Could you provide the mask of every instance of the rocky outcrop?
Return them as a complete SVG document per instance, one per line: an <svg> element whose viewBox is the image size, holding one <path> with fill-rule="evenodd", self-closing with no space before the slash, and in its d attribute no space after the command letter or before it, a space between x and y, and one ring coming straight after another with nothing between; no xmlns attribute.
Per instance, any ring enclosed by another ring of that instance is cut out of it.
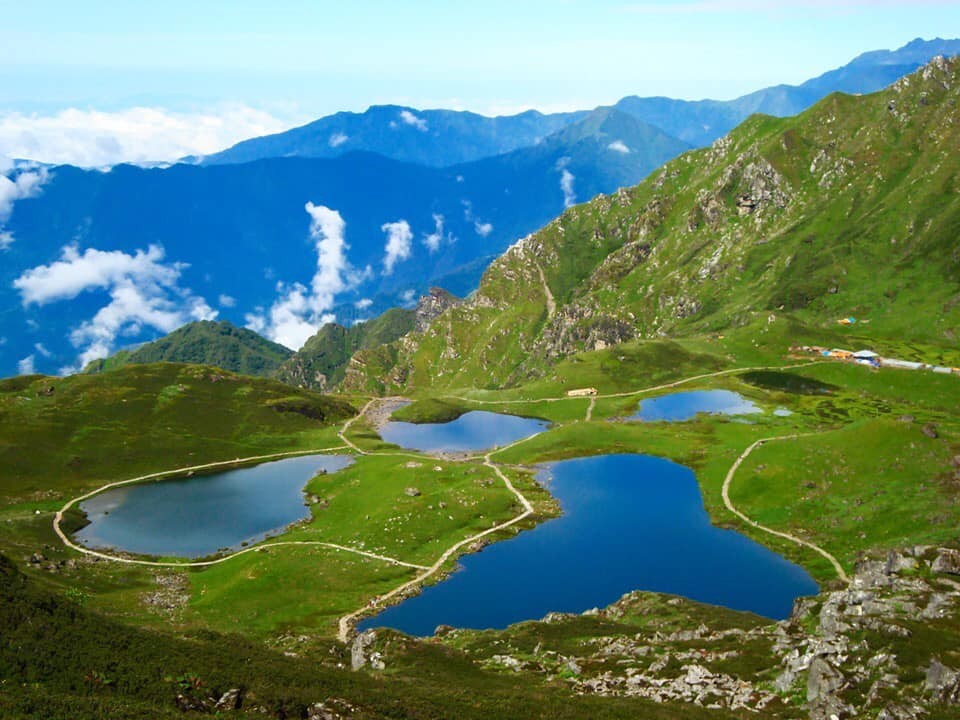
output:
<svg viewBox="0 0 960 720"><path fill-rule="evenodd" d="M367 631L357 634L351 647L351 668L356 671L363 667L369 663L370 667L375 670L381 670L386 669L380 651L373 650L377 640L377 633L371 629Z"/></svg>
<svg viewBox="0 0 960 720"><path fill-rule="evenodd" d="M960 551L951 549L941 549L938 553L931 567L935 572L952 574L953 575L960 575Z"/></svg>
<svg viewBox="0 0 960 720"><path fill-rule="evenodd" d="M584 350L598 350L621 343L636 337L636 331L629 318L622 318L600 310L592 304L571 303L560 308L555 317L543 329L533 349L533 356L537 359L544 358L550 361L555 361Z"/></svg>
<svg viewBox="0 0 960 720"><path fill-rule="evenodd" d="M441 288L431 287L426 295L420 297L415 312L415 331L421 333L425 331L436 318L449 308L453 307L462 303L461 299Z"/></svg>

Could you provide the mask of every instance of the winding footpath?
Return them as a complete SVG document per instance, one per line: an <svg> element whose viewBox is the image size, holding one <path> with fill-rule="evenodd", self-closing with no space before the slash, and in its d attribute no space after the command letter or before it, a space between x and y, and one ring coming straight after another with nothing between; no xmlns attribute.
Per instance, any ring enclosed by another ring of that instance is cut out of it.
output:
<svg viewBox="0 0 960 720"><path fill-rule="evenodd" d="M480 461L494 473L514 496L523 510L512 518L457 542L442 553L432 565L426 566L347 546L321 541L270 541L215 559L195 562L151 561L99 552L73 543L61 527L64 514L75 505L108 489L170 477L179 477L196 471L266 461L295 456L347 450L362 456L377 455L423 458L422 454L388 451L367 451L356 444L346 435L354 423L365 417L373 406L380 402L397 398L373 398L369 400L358 413L345 421L337 434L343 444L328 448L278 453L180 468L141 476L107 484L69 501L55 515L52 528L66 546L80 553L110 561L146 566L182 568L207 567L227 562L239 556L286 546L321 546L420 571L415 577L338 620L338 640L348 643L358 619L382 608L392 600L422 586L426 581L439 572L462 549L525 520L535 513L534 507L492 458L496 454L531 440L541 433L536 433L508 445L490 450L486 454L446 459L454 461ZM813 550L829 561L842 581L850 581L837 559L823 548L796 536L760 525L734 506L729 496L729 489L736 472L747 457L757 448L768 442L801 438L815 433L807 433L764 438L756 441L740 454L727 473L722 486L722 496L726 508L749 526ZM729 369L695 376L638 390L591 396L584 419L591 422L596 399L628 397L675 387L698 380L736 373L773 369L782 370L820 364L822 360L792 365ZM566 396L533 400L506 400L490 401L450 396L468 402L480 404L519 404L533 402L556 402L572 399Z"/></svg>
<svg viewBox="0 0 960 720"><path fill-rule="evenodd" d="M797 439L816 435L819 433L805 433L770 437L757 440L741 453L726 474L722 488L722 498L727 509L753 528L772 535L788 540L817 552L831 563L835 570L838 577L845 583L849 583L849 578L836 557L824 549L813 543L786 532L778 531L760 524L735 507L729 496L729 489L736 472L747 457L756 449L769 442Z"/></svg>

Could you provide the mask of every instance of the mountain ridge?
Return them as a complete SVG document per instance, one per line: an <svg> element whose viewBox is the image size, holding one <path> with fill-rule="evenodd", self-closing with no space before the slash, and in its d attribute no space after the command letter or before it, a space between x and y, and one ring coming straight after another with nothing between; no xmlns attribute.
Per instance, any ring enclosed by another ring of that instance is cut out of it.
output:
<svg viewBox="0 0 960 720"><path fill-rule="evenodd" d="M939 58L880 93L859 97L835 93L798 117L782 119L756 115L710 148L689 152L673 161L639 185L570 209L542 230L519 241L490 265L475 296L467 305L449 310L425 333L399 341L398 362L385 382L364 372L364 353L348 368L345 388L394 392L423 387L502 387L540 376L562 357L635 339L717 332L785 314L811 326L835 326L836 319L853 314L871 320L871 333L904 339L946 341L960 321L960 258L950 232L960 226L960 205L951 191L960 175L949 149L956 146L958 131L950 113L960 91L960 63ZM549 312L548 296L556 301L556 312Z"/></svg>

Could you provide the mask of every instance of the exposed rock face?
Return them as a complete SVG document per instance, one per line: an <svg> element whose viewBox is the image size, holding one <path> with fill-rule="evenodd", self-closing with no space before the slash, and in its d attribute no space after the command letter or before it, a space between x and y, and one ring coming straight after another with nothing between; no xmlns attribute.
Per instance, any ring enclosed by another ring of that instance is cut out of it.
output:
<svg viewBox="0 0 960 720"><path fill-rule="evenodd" d="M554 319L545 327L534 349L534 356L538 358L546 358L554 361L584 350L598 350L624 342L635 337L637 333L629 319L619 318L585 304L570 304L561 308Z"/></svg>
<svg viewBox="0 0 960 720"><path fill-rule="evenodd" d="M385 664L382 659L382 654L376 651L370 652L371 648L375 645L377 638L377 633L371 629L357 635L354 640L351 649L351 669L357 670L363 667L369 662L372 669L377 670L381 670L385 669Z"/></svg>
<svg viewBox="0 0 960 720"><path fill-rule="evenodd" d="M424 332L437 317L447 309L462 303L462 300L442 288L433 287L429 289L428 294L421 297L418 302L415 312L415 332Z"/></svg>

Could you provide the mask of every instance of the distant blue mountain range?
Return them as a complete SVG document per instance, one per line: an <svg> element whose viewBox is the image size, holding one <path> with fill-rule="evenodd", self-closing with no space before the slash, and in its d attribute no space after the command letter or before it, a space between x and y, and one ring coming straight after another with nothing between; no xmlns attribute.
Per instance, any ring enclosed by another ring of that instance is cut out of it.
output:
<svg viewBox="0 0 960 720"><path fill-rule="evenodd" d="M97 353L156 338L186 321L214 316L254 327L277 340L282 329L332 316L347 323L368 318L389 307L408 304L434 284L461 295L471 292L488 262L511 243L548 222L570 204L637 183L656 167L686 150L716 139L754 111L783 115L800 111L831 91L866 92L880 88L938 54L960 54L960 41L915 41L897 51L866 53L844 67L798 86L777 86L729 102L626 98L613 107L549 116L534 112L503 118L390 106L334 115L286 133L249 140L216 155L163 169L120 165L106 172L63 166L38 170L22 163L7 173L23 190L9 212L0 212L0 296L0 376L30 370L55 373ZM336 217L343 221L342 243L322 242L324 232L337 234Z"/></svg>

